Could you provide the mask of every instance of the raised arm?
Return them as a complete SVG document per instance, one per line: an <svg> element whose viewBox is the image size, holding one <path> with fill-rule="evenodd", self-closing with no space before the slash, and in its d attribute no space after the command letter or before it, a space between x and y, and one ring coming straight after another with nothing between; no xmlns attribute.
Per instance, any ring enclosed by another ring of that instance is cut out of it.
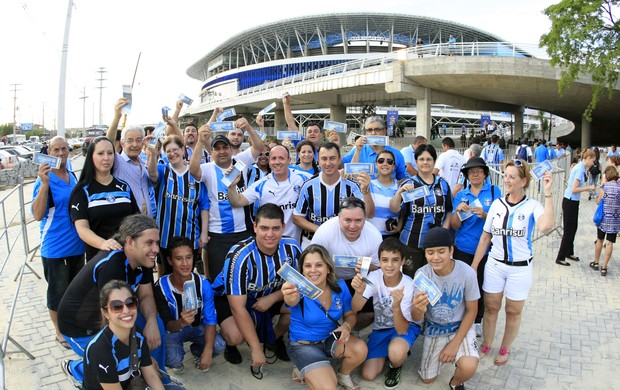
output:
<svg viewBox="0 0 620 390"><path fill-rule="evenodd" d="M204 143L208 141L211 137L211 130L209 125L207 124L201 126L198 130L198 135L197 140L194 151L190 159L190 163L189 167L190 173L194 178L195 180L200 181L202 174L200 166L201 164L201 159L202 151Z"/></svg>
<svg viewBox="0 0 620 390"><path fill-rule="evenodd" d="M539 217L537 223L537 227L541 233L546 233L553 228L555 223L554 218L554 213L552 189L553 177L550 172L545 172L543 179L545 201L543 214Z"/></svg>
<svg viewBox="0 0 620 390"><path fill-rule="evenodd" d="M285 118L286 123L289 130L298 131L299 129L292 112L291 104L291 97L286 91L285 94L282 98L283 107Z"/></svg>
<svg viewBox="0 0 620 390"><path fill-rule="evenodd" d="M119 98L115 104L114 109L114 116L112 121L109 127L106 135L108 139L110 139L114 145L116 139L116 135L118 128L119 123L122 116L121 111L123 106L127 105L127 98Z"/></svg>
<svg viewBox="0 0 620 390"><path fill-rule="evenodd" d="M158 169L157 167L159 155L159 147L160 143L157 141L157 148L152 148L148 147L146 152L147 156L147 168L150 180L154 183L157 183L158 179ZM147 137L147 138L152 137L152 135Z"/></svg>
<svg viewBox="0 0 620 390"><path fill-rule="evenodd" d="M242 130L248 132L251 141L251 145L252 155L254 159L257 159L259 155L263 152L264 148L264 144L260 137L253 128L248 122L245 118L239 118L236 122L236 126Z"/></svg>

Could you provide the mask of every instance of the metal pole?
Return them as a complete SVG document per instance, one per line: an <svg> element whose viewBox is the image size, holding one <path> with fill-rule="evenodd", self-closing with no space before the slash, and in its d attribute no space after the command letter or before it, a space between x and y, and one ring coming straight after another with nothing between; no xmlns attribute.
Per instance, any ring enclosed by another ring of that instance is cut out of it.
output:
<svg viewBox="0 0 620 390"><path fill-rule="evenodd" d="M16 102L17 98L17 87L21 85L22 84L11 84L12 88L13 86L14 100L13 120L13 143L16 143L16 116L17 106Z"/></svg>
<svg viewBox="0 0 620 390"><path fill-rule="evenodd" d="M106 79L103 78L103 75L107 72L104 67L100 67L97 73L99 73L99 79L97 79L99 82L99 87L95 87L99 89L99 120L98 125L102 125L103 124L102 111L102 92L105 87L103 87L103 83Z"/></svg>
<svg viewBox="0 0 620 390"><path fill-rule="evenodd" d="M78 99L81 99L83 103L83 129L85 129L86 128L85 123L85 117L86 113L85 110L86 98L88 98L89 97L85 95L85 87L83 87L83 95Z"/></svg>
<svg viewBox="0 0 620 390"><path fill-rule="evenodd" d="M58 106L58 135L64 137L65 135L65 94L68 51L69 42L70 24L73 4L72 0L69 0L66 19L64 37L63 42L61 62L59 83Z"/></svg>

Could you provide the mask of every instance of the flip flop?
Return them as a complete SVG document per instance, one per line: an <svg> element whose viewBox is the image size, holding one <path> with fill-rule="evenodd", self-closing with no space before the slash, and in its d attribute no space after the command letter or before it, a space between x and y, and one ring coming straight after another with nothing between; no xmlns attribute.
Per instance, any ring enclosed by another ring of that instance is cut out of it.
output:
<svg viewBox="0 0 620 390"><path fill-rule="evenodd" d="M68 350L72 349L71 348L69 344L66 340L62 340L62 341L57 337L55 337L55 341L63 347L64 349Z"/></svg>
<svg viewBox="0 0 620 390"><path fill-rule="evenodd" d="M295 367L293 367L291 380L292 380L293 383L300 385L305 384L305 382L303 376L299 370Z"/></svg>
<svg viewBox="0 0 620 390"><path fill-rule="evenodd" d="M486 356L490 353L491 349L491 347L487 345L484 344L480 347L479 351L480 359L484 358Z"/></svg>
<svg viewBox="0 0 620 390"><path fill-rule="evenodd" d="M502 366L506 364L508 360L510 353L510 352L507 348L503 347L501 347L499 351L499 353L494 362L495 366Z"/></svg>
<svg viewBox="0 0 620 390"><path fill-rule="evenodd" d="M594 270L599 270L599 263L597 262L590 262L589 266Z"/></svg>

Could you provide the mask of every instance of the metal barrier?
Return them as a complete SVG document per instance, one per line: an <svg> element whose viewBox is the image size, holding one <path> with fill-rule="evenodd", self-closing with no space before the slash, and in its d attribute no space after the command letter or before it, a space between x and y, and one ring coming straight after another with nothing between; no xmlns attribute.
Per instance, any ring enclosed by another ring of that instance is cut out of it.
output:
<svg viewBox="0 0 620 390"><path fill-rule="evenodd" d="M554 168L552 173L553 177L552 192L553 198L554 220L554 227L548 232L543 234L537 228L533 234L533 242L556 231L562 237L562 200L564 192L566 188L568 178L570 174L570 156L566 155L551 161ZM526 195L530 198L538 200L541 204L545 204L544 192L541 182L537 182L532 179L526 191ZM502 172L501 167L489 165L490 171L489 175L491 182L502 190L502 194L505 194L505 174ZM537 163L533 163L529 165L532 169ZM505 161L510 161L510 158Z"/></svg>
<svg viewBox="0 0 620 390"><path fill-rule="evenodd" d="M24 192L24 186L33 182L20 183L0 200L0 209L3 225L0 229L0 252L4 253L4 258L0 267L0 281L2 291L10 291L11 281L5 271L7 265L10 259L17 260L23 255L23 260L16 275L12 281L15 285L14 291L8 313L0 350L0 389L5 389L5 358L7 354L23 353L30 359L36 358L10 336L11 327L24 274L34 274L37 278L42 279L29 264L33 259L41 244L31 247L29 242L27 225L36 221L26 222L26 209L33 201L25 201ZM6 351L9 341L18 350Z"/></svg>

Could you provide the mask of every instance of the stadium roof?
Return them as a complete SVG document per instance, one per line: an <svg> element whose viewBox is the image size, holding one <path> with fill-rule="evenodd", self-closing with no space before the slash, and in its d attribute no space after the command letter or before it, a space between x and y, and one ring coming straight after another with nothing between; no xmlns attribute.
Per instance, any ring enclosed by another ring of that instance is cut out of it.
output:
<svg viewBox="0 0 620 390"><path fill-rule="evenodd" d="M230 69L277 60L318 55L389 52L400 48L415 46L419 38L426 44L446 43L450 34L454 35L458 42L503 42L501 38L479 29L450 21L413 15L380 13L341 13L306 16L270 23L244 31L227 40L190 67L186 72L190 77L203 81L216 74Z"/></svg>

